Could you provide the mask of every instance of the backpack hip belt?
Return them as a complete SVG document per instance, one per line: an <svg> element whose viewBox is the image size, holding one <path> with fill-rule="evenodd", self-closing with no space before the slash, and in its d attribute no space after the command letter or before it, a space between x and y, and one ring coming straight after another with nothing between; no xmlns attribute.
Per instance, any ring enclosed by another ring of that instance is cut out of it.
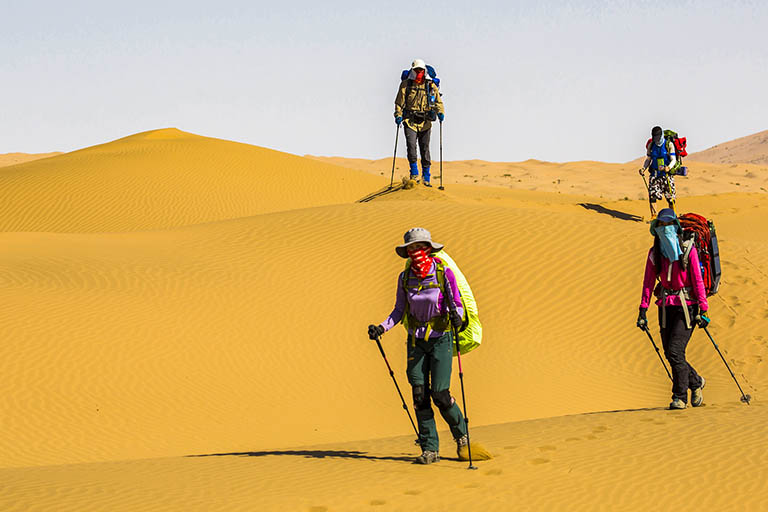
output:
<svg viewBox="0 0 768 512"><path fill-rule="evenodd" d="M691 320L689 311L687 301L692 300L693 291L691 287L687 287L679 289L669 289L662 286L661 291L662 320L661 325L662 329L666 327L666 300L667 296L676 295L680 298L681 304L683 311L687 330L691 328Z"/></svg>

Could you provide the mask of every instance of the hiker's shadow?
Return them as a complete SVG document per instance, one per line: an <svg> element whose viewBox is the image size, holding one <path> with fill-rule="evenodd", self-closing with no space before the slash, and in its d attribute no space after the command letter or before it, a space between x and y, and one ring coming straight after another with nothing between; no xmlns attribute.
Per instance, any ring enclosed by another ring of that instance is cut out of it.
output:
<svg viewBox="0 0 768 512"><path fill-rule="evenodd" d="M579 203L579 207L580 206L586 209L594 211L601 214L605 214L617 219L621 220L639 222L643 221L642 217L627 213L616 210L606 208L602 205L590 203Z"/></svg>
<svg viewBox="0 0 768 512"><path fill-rule="evenodd" d="M328 458L357 459L385 461L411 462L415 461L413 456L378 456L359 451L335 450L274 450L270 451L237 452L227 453L221 453L190 455L187 457L206 457L227 456L250 457L279 456L295 456L307 458L323 459Z"/></svg>

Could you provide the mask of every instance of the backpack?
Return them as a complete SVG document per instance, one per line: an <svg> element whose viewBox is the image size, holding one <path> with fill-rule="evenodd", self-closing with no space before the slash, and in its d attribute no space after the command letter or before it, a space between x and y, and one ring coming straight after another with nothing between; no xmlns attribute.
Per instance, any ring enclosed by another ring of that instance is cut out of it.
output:
<svg viewBox="0 0 768 512"><path fill-rule="evenodd" d="M678 217L683 230L682 236L684 249L683 267L687 269L691 247L695 245L699 256L701 270L707 297L718 293L721 276L721 268L718 242L713 221L707 219L695 213L688 213Z"/></svg>
<svg viewBox="0 0 768 512"><path fill-rule="evenodd" d="M433 81L435 85L439 88L440 84L440 80L437 76L435 69L431 65L426 65L426 72L429 78ZM407 69L402 71L401 76L401 81L408 79L411 69Z"/></svg>
<svg viewBox="0 0 768 512"><path fill-rule="evenodd" d="M687 145L687 137L679 137L677 133L672 130L664 130L663 135L666 141L671 142L675 148L676 158L676 163L674 167L671 171L671 174L687 176L687 167L682 166L682 158L689 156L686 149ZM652 138L646 142L646 152L649 149L652 142Z"/></svg>
<svg viewBox="0 0 768 512"><path fill-rule="evenodd" d="M450 268L454 274L461 297L464 313L463 321L458 333L458 343L462 356L478 347L482 341L482 326L479 319L477 304L467 280L454 261L445 251L441 250L433 255L436 261L437 280L443 294L444 300L447 300L447 295L444 290L447 285L444 277L446 268ZM403 287L406 288L410 266L410 259L407 259L405 269ZM406 312L403 316L402 322L407 331L409 327L407 305ZM453 356L457 356L455 342L452 344Z"/></svg>

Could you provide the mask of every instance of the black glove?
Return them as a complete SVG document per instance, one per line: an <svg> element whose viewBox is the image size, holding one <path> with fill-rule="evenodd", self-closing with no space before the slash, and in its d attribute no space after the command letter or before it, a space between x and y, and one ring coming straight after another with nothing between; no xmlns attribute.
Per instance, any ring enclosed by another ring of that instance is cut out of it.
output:
<svg viewBox="0 0 768 512"><path fill-rule="evenodd" d="M368 326L368 335L370 340L375 340L383 334L386 330L380 325L374 325L372 324Z"/></svg>
<svg viewBox="0 0 768 512"><path fill-rule="evenodd" d="M647 310L647 308L640 308L636 324L636 326L642 330L646 330L648 322L646 314Z"/></svg>
<svg viewBox="0 0 768 512"><path fill-rule="evenodd" d="M462 326L463 322L463 318L459 315L458 311L451 311L450 314L450 322L452 326L454 329L458 329Z"/></svg>
<svg viewBox="0 0 768 512"><path fill-rule="evenodd" d="M710 319L707 315L707 311L703 311L695 317L695 321L699 327L703 329L707 327L711 321Z"/></svg>

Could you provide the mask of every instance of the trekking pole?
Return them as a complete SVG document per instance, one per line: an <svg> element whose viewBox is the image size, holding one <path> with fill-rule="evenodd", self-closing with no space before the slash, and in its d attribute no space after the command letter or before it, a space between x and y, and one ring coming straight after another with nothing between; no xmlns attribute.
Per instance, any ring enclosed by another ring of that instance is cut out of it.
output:
<svg viewBox="0 0 768 512"><path fill-rule="evenodd" d="M376 341L379 350L387 366L390 375L394 383L398 393L401 399L403 408L406 412L414 430L417 436L417 445L419 441L419 434L416 426L408 408L398 385L392 369L388 361L382 346L380 342L380 337L376 335Z"/></svg>
<svg viewBox="0 0 768 512"><path fill-rule="evenodd" d="M651 217L652 219L655 214L655 213L651 199L650 192L650 188L648 183L645 177L644 173L640 172L640 174L644 182L645 186L647 190L649 201L649 205Z"/></svg>
<svg viewBox="0 0 768 512"><path fill-rule="evenodd" d="M442 121L440 121L439 126L440 126L439 131L440 148L439 146L440 153L440 183L439 190L444 190L443 181L443 162L442 139Z"/></svg>
<svg viewBox="0 0 768 512"><path fill-rule="evenodd" d="M661 361L670 380L673 381L671 374L662 356L658 347L653 339L651 334L646 324L643 329L643 330L647 335L653 346L660 360Z"/></svg>
<svg viewBox="0 0 768 512"><path fill-rule="evenodd" d="M397 145L398 145L399 129L400 125L396 125L396 136L394 149L393 158L391 178L391 182L389 188L389 189L393 189L394 177L395 165L396 161Z"/></svg>
<svg viewBox="0 0 768 512"><path fill-rule="evenodd" d="M735 382L742 396L741 396L740 400L750 406L751 397L749 394L745 394L742 389L739 383L727 362L720 350L718 346L706 327L703 328L703 329L713 344L715 348Z"/></svg>
<svg viewBox="0 0 768 512"><path fill-rule="evenodd" d="M464 388L463 371L461 361L461 356L459 344L458 328L453 326L452 330L453 332L459 370L459 374L462 398L463 411L465 423L467 431L467 445L469 464L467 469L474 470L478 469L472 462L471 446L469 428L469 419L467 415L467 411ZM445 290L450 309L454 313L456 313L456 305L453 299L453 292L450 285L446 282Z"/></svg>

